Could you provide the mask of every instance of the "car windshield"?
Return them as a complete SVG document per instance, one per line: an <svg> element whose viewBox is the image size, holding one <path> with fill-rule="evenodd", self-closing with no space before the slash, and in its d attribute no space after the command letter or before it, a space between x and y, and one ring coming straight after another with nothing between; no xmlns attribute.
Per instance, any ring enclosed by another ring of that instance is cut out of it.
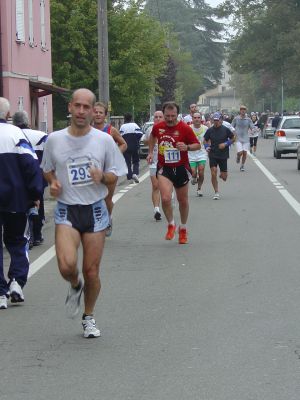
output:
<svg viewBox="0 0 300 400"><path fill-rule="evenodd" d="M285 129L300 129L300 118L295 118L293 119L286 119L283 123L282 128Z"/></svg>

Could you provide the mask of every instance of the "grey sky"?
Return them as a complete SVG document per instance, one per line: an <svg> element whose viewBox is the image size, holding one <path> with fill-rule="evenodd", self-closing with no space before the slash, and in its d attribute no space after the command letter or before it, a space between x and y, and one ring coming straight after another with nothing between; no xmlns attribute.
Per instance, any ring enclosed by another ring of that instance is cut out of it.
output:
<svg viewBox="0 0 300 400"><path fill-rule="evenodd" d="M218 5L224 1L222 0L206 0L206 3L209 4L209 5L214 7Z"/></svg>

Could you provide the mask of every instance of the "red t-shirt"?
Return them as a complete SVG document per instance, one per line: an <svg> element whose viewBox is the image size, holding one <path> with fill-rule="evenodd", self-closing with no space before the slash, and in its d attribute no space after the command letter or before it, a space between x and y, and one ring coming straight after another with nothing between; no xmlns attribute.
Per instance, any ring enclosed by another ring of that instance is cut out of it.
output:
<svg viewBox="0 0 300 400"><path fill-rule="evenodd" d="M192 128L182 121L178 122L178 124L172 127L167 126L166 122L163 121L153 126L152 135L157 138L158 144L158 167L166 166L171 167L175 167L181 165L185 165L188 169L189 167L188 151L180 151L176 149L176 145L179 141L188 144L199 143L199 142L192 129Z"/></svg>

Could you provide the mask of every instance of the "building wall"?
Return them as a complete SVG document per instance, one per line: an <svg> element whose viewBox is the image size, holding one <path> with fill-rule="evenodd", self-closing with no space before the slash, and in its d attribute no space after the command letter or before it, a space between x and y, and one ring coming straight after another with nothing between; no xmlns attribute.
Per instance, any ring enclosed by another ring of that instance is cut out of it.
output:
<svg viewBox="0 0 300 400"><path fill-rule="evenodd" d="M33 43L29 43L29 0L24 0L24 15L25 41L16 41L16 0L0 0L1 22L2 61L3 81L3 96L8 98L11 104L11 114L23 108L28 112L32 124L34 127L35 121L39 121L37 128L40 129L46 126L48 131L52 131L52 95L50 95L38 98L36 108L32 111L32 95L29 84L29 80L42 81L40 82L52 83L51 52L50 19L50 5L49 0L43 0L45 5L45 44L44 49L41 45L41 17L40 0L33 0ZM38 117L34 118L35 111L38 113Z"/></svg>

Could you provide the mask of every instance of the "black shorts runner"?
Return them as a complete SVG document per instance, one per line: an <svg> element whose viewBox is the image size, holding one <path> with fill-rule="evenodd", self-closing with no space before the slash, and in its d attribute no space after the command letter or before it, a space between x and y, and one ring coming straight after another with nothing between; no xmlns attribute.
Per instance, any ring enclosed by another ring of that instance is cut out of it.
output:
<svg viewBox="0 0 300 400"><path fill-rule="evenodd" d="M109 216L106 205L105 200L101 200L91 205L69 205L59 202L57 204L55 211L55 223L69 226L75 229L81 233L90 233L102 231L108 227L109 223Z"/></svg>
<svg viewBox="0 0 300 400"><path fill-rule="evenodd" d="M219 158L209 157L210 167L210 168L219 166L219 168L221 172L227 172L227 159L223 159Z"/></svg>
<svg viewBox="0 0 300 400"><path fill-rule="evenodd" d="M173 184L175 188L179 188L184 186L189 182L190 176L190 172L186 169L184 165L179 165L181 166L174 167L162 166L164 167L159 167L157 171L157 175L161 175L169 179Z"/></svg>

